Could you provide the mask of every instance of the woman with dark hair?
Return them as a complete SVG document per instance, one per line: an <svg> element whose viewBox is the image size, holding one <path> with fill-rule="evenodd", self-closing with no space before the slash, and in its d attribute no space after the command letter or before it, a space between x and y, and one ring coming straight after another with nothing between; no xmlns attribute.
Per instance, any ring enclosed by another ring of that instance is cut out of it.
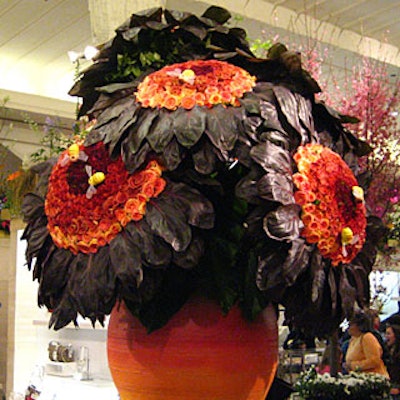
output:
<svg viewBox="0 0 400 400"><path fill-rule="evenodd" d="M391 392L391 398L394 400L400 400L400 325L389 324L387 325L385 334L387 346L388 346L390 354L390 359L387 365L392 387Z"/></svg>
<svg viewBox="0 0 400 400"><path fill-rule="evenodd" d="M345 367L347 371L354 371L372 373L377 373L389 377L389 375L382 359L382 348L375 336L371 332L371 320L367 314L361 312L354 315L354 316L350 321L348 331L351 337L346 355L346 359Z"/></svg>

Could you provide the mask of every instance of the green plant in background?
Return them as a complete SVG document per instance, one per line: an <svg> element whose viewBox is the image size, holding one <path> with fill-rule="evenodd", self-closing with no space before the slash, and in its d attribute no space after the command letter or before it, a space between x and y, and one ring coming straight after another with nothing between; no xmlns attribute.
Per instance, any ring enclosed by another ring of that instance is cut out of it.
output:
<svg viewBox="0 0 400 400"><path fill-rule="evenodd" d="M42 128L36 121L29 117L25 117L25 121L34 132L40 135L40 148L29 155L29 161L32 163L37 163L58 155L70 145L73 141L73 135L64 133L64 132L60 127L60 122L58 118L46 117L45 122Z"/></svg>
<svg viewBox="0 0 400 400"><path fill-rule="evenodd" d="M269 50L272 46L273 45L273 41L269 39L263 40L259 38L257 38L251 42L251 46L250 48L251 50L257 57L264 58L266 57Z"/></svg>

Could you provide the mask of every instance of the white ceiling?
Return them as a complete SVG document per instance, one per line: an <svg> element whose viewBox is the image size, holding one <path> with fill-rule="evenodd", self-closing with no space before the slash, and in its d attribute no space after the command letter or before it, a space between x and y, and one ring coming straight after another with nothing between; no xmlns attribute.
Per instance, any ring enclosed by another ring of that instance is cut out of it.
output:
<svg viewBox="0 0 400 400"><path fill-rule="evenodd" d="M298 13L304 13L321 21L328 22L343 28L357 33L363 36L367 36L393 45L399 49L400 47L400 0L311 0L307 1L297 0L275 0L270 2L277 6L282 6L290 9Z"/></svg>
<svg viewBox="0 0 400 400"><path fill-rule="evenodd" d="M87 0L0 0L0 89L31 93L49 97L68 99L67 93L73 81L74 67L69 60L67 54L70 49L81 53L86 45L92 44L91 17ZM268 3L269 11L279 10L281 12L287 10L292 19L287 21L288 25L293 24L293 10L300 16L306 14L321 21L336 25L341 29L353 31L361 35L366 35L389 44L399 53L400 43L400 0L311 0L307 1L297 0L233 0L227 1L217 0L213 3L220 5L236 4L236 11L240 5L244 8ZM128 0L108 0L117 7ZM190 3L179 1L179 8L184 9ZM105 0L89 0L100 6ZM272 19L272 15L265 15L265 21ZM165 2L161 2L169 5L175 1Z"/></svg>

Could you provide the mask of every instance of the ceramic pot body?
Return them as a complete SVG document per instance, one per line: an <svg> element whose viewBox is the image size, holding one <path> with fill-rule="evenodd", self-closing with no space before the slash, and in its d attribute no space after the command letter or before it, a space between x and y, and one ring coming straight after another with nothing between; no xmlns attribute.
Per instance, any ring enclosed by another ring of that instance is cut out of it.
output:
<svg viewBox="0 0 400 400"><path fill-rule="evenodd" d="M264 400L276 372L278 356L278 334L275 311L269 306L255 322L249 323L242 318L240 310L235 308L226 316L222 315L219 306L209 301L198 299L189 302L161 329L149 334L136 318L129 313L123 304L119 307L115 307L111 315L108 332L108 360L113 379L123 400Z"/></svg>

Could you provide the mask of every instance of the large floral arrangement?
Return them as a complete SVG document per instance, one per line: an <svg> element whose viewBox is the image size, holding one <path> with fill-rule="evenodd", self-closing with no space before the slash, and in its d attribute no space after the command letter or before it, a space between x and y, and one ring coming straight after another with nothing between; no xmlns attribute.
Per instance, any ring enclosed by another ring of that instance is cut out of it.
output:
<svg viewBox="0 0 400 400"><path fill-rule="evenodd" d="M301 399L308 400L329 400L346 399L351 400L384 399L389 399L390 383L386 377L378 374L352 372L347 375L340 375L337 377L332 377L327 373L321 375L317 373L313 366L310 370L303 372L294 387Z"/></svg>
<svg viewBox="0 0 400 400"><path fill-rule="evenodd" d="M58 329L75 320L78 314L101 323L117 301L123 300L129 309L150 331L162 327L194 292L215 299L225 314L237 304L247 319L252 319L271 302L284 304L287 318L303 328L318 334L329 334L345 316L351 316L355 302L360 306L368 304L368 274L375 260L375 242L381 225L378 218L367 216L354 165L367 147L343 128L339 114L314 100L318 85L302 67L297 54L284 50L267 59L256 59L251 52L242 29L226 26L230 14L222 8L212 6L200 17L171 10L155 9L136 15L118 29L115 39L104 45L95 63L82 74L70 93L83 98L80 115L90 119L94 126L83 142L77 142L57 159L48 160L34 168L40 177L36 190L25 198L23 209L27 226L23 235L28 243L26 255L29 268L34 265L34 277L39 280L39 304L53 310L50 323Z"/></svg>

